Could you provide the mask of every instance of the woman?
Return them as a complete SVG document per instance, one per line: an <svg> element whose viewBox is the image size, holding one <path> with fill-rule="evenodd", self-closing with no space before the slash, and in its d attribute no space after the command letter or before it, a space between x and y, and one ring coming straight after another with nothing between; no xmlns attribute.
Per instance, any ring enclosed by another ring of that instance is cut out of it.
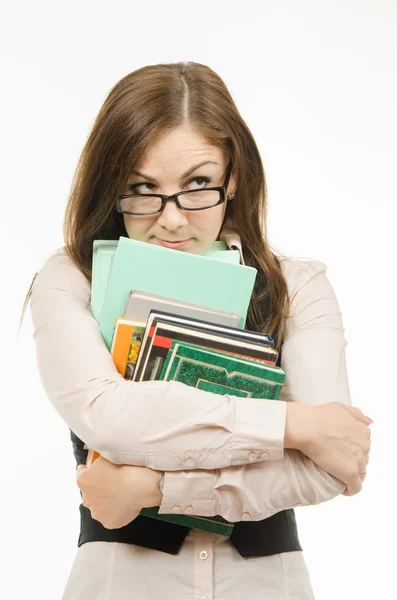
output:
<svg viewBox="0 0 397 600"><path fill-rule="evenodd" d="M66 245L48 259L31 287L31 307L40 376L47 395L70 428L77 464L85 462L83 441L102 455L91 467L78 469L77 482L82 494L81 525L77 553L62 600L86 598L153 599L165 595L175 598L220 599L255 598L314 598L297 531L293 507L327 501L343 493L350 496L361 491L370 447L369 419L351 404L346 368L344 331L339 307L323 263L315 260L293 260L271 252L266 233L266 184L258 148L221 78L208 67L195 63L149 65L127 75L112 88L98 115L79 161L66 211L64 234ZM89 309L93 239L117 239L121 236L200 255L218 238L240 251L241 263L256 267L258 274L248 313L247 328L273 334L286 377L278 402L215 395L174 382L130 382L119 375ZM236 523L230 538L138 516L142 507L160 505L160 513L219 515ZM171 196L177 192L199 190L219 186L219 200L198 210L186 210L186 196ZM150 194L169 195L163 202Z"/></svg>

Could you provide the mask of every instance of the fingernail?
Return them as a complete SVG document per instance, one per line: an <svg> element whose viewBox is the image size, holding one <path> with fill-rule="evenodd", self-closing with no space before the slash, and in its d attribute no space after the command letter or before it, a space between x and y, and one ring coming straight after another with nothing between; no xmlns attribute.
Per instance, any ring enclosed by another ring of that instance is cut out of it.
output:
<svg viewBox="0 0 397 600"><path fill-rule="evenodd" d="M372 423L373 423L373 420L369 418L369 417L365 415L366 418Z"/></svg>

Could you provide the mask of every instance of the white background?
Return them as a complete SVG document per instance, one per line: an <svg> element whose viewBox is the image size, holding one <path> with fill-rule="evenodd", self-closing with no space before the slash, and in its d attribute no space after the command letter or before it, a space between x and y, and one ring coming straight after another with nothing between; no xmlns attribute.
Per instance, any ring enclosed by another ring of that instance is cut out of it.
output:
<svg viewBox="0 0 397 600"><path fill-rule="evenodd" d="M311 257L325 262L343 314L352 402L372 418L372 450L363 492L351 498L342 496L320 506L296 509L299 531L317 600L386 597L394 595L396 540L394 434L396 416L395 369L395 264L397 132L396 106L397 4L391 0L284 1L200 2L195 5L187 2L34 2L10 0L2 4L0 38L2 63L1 122L1 211L2 273L1 314L3 318L2 393L2 570L0 595L8 600L30 597L53 600L60 598L77 548L79 497L68 427L53 410L39 382L29 309L17 342L16 335L23 302L34 272L51 252L63 245L62 219L72 176L89 130L110 88L126 74L146 64L191 60L207 64L222 77L258 143L263 159L269 188L269 233L272 246L293 257Z"/></svg>

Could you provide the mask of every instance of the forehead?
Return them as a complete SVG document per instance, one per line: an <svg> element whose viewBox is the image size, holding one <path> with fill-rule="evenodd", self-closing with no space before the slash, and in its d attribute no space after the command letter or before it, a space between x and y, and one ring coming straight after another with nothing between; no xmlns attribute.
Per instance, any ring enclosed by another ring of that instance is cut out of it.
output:
<svg viewBox="0 0 397 600"><path fill-rule="evenodd" d="M216 163L223 168L226 158L225 154L221 148L212 144L203 136L198 133L189 126L182 126L163 134L156 141L149 145L135 166L138 169L158 168L161 170L167 169L174 165L179 172L183 172L189 167L204 161L210 161ZM216 169L216 164L211 166Z"/></svg>

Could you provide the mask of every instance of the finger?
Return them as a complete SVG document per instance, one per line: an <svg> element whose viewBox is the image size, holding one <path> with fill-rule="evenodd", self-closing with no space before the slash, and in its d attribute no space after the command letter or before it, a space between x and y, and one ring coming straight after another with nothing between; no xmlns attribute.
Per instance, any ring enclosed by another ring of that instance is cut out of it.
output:
<svg viewBox="0 0 397 600"><path fill-rule="evenodd" d="M361 482L361 486L353 487L352 486L348 486L344 492L341 494L347 496L352 496L358 493L362 488L362 482L365 480L367 473L366 467L360 475L359 473L359 478ZM359 487L359 489L356 488Z"/></svg>
<svg viewBox="0 0 397 600"><path fill-rule="evenodd" d="M347 484L347 490L349 494L347 495L354 495L360 492L362 488L362 482L359 476L356 476L351 482Z"/></svg>
<svg viewBox="0 0 397 600"><path fill-rule="evenodd" d="M344 490L346 491L341 494L349 497L356 495L354 494L356 493L351 493L347 490Z"/></svg>
<svg viewBox="0 0 397 600"><path fill-rule="evenodd" d="M352 496L359 492L354 491L350 491L347 487L346 490L341 494L347 496ZM367 473L366 474L366 470L365 472L359 475L361 482L363 482L365 478Z"/></svg>
<svg viewBox="0 0 397 600"><path fill-rule="evenodd" d="M368 425L372 423L372 420L364 415L364 413L357 407L355 407L343 405L356 419Z"/></svg>

